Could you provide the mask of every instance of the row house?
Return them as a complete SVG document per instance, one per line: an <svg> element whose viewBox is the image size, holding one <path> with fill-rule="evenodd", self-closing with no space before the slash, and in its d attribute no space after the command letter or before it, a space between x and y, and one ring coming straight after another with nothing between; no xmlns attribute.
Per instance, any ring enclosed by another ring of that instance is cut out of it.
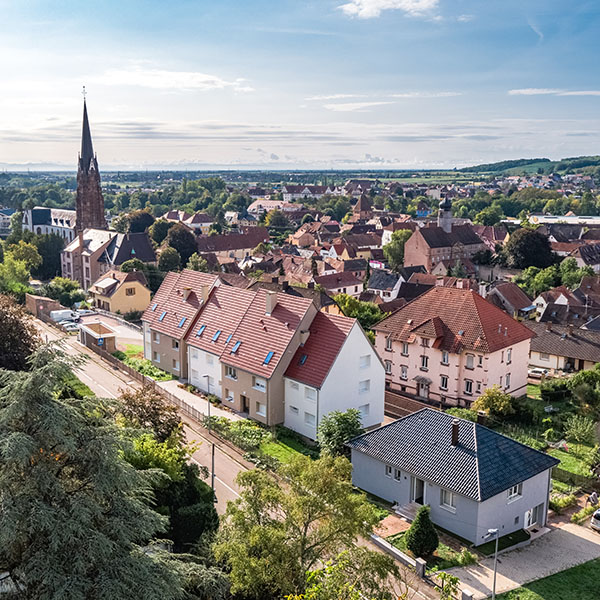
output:
<svg viewBox="0 0 600 600"><path fill-rule="evenodd" d="M216 276L185 270L180 273L169 273L143 316L145 356L157 366L188 381L200 390L220 397L225 405L266 425L283 424L314 440L320 420L331 411L355 408L361 411L363 427L370 428L382 422L385 380L383 366L371 344L356 320L341 316L318 311L312 299L261 288L251 290L222 285Z"/></svg>
<svg viewBox="0 0 600 600"><path fill-rule="evenodd" d="M198 212L191 215L181 210L170 210L161 217L161 218L170 222L181 223L197 234L208 234L211 228L214 223L214 219L209 215L204 213Z"/></svg>
<svg viewBox="0 0 600 600"><path fill-rule="evenodd" d="M515 397L526 393L528 355L533 332L472 290L440 287L434 287L375 325L376 348L385 365L387 386L392 389L447 406L467 406L487 388L496 385Z"/></svg>
<svg viewBox="0 0 600 600"><path fill-rule="evenodd" d="M314 277L315 284L319 285L329 294L333 296L343 293L358 298L363 290L363 283L352 271L347 271Z"/></svg>

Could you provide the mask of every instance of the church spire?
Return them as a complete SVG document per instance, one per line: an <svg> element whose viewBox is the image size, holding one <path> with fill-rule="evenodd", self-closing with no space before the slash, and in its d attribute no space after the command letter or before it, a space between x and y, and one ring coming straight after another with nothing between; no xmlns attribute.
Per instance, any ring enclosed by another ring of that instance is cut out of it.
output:
<svg viewBox="0 0 600 600"><path fill-rule="evenodd" d="M94 157L91 135L88 118L86 102L84 96L83 119L81 147L81 151L80 155L81 165L84 170L88 173L91 162Z"/></svg>

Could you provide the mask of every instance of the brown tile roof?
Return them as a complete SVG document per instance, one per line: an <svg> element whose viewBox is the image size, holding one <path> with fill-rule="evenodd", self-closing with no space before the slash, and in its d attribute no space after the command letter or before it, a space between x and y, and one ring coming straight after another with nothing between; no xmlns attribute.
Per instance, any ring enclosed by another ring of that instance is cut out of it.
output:
<svg viewBox="0 0 600 600"><path fill-rule="evenodd" d="M182 339L195 318L202 304L202 285L212 288L218 280L216 275L192 271L187 269L179 273L169 272L154 297L151 303L142 316L142 321L148 324L153 330L173 337L177 339ZM189 289L189 295L185 297Z"/></svg>
<svg viewBox="0 0 600 600"><path fill-rule="evenodd" d="M534 303L517 284L510 282L505 282L497 285L493 288L505 301L517 310L521 310L529 307Z"/></svg>
<svg viewBox="0 0 600 600"><path fill-rule="evenodd" d="M526 326L537 335L531 340L531 351L539 352L588 361L600 362L600 332L573 328L563 325L552 324L549 331L547 323L537 323L531 320Z"/></svg>
<svg viewBox="0 0 600 600"><path fill-rule="evenodd" d="M114 270L110 270L97 279L90 288L90 291L108 297L112 296L124 283L135 281L139 281L142 285L147 286L147 282L143 272L139 271L133 271L126 273Z"/></svg>
<svg viewBox="0 0 600 600"><path fill-rule="evenodd" d="M412 341L422 326L424 335L436 336L435 346L455 353L468 349L481 352L492 352L533 337L531 331L472 290L440 287L434 287L381 321L374 329L397 340Z"/></svg>
<svg viewBox="0 0 600 600"><path fill-rule="evenodd" d="M464 245L473 245L482 244L482 241L473 230L472 226L468 225L453 226L451 233L447 233L440 226L428 227L424 227L418 230L423 237L428 246L432 248L451 247L456 243L460 243Z"/></svg>
<svg viewBox="0 0 600 600"><path fill-rule="evenodd" d="M328 314L319 312L313 320L309 329L310 334L304 346L300 346L296 352L286 371L285 376L301 382L316 388L320 388L325 380L356 320L344 316Z"/></svg>
<svg viewBox="0 0 600 600"><path fill-rule="evenodd" d="M253 227L242 233L234 233L221 235L203 236L197 236L197 243L199 253L211 252L230 251L244 249L252 249L262 242L269 242L269 235L267 229L263 227Z"/></svg>
<svg viewBox="0 0 600 600"><path fill-rule="evenodd" d="M326 289L335 289L343 287L358 285L362 285L361 280L356 277L352 271L348 271L346 272L334 273L332 274L319 276L314 278L315 283L321 285Z"/></svg>

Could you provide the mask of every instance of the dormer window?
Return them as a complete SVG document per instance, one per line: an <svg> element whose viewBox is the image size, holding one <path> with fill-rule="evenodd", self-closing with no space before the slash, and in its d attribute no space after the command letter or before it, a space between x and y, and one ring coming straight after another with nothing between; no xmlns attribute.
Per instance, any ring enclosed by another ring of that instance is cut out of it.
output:
<svg viewBox="0 0 600 600"><path fill-rule="evenodd" d="M424 347L429 347L429 339L427 338L421 338L421 345Z"/></svg>

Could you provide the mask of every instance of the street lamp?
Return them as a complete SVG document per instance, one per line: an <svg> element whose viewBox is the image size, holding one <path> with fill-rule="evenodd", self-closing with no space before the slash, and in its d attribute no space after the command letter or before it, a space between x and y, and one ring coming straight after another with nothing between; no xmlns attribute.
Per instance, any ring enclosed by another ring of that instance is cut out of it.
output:
<svg viewBox="0 0 600 600"><path fill-rule="evenodd" d="M211 487L214 493L215 485L215 444L211 441L212 446L211 449ZM207 396L206 400L208 405L208 431L211 435L211 403ZM209 374L205 374L201 377L206 378L207 386L207 395L209 390Z"/></svg>
<svg viewBox="0 0 600 600"><path fill-rule="evenodd" d="M487 535L485 536L486 538L495 537L496 541L495 545L494 566L493 584L492 595L492 600L495 600L496 596L496 586L497 564L498 553L499 535L499 529L488 529Z"/></svg>

